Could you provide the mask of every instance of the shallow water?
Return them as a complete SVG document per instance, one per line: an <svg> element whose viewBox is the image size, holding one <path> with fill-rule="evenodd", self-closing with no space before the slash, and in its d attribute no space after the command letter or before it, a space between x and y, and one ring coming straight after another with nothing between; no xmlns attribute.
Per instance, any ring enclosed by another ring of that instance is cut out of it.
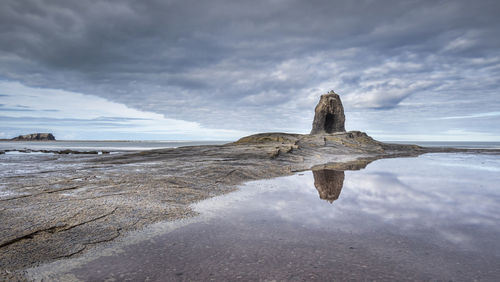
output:
<svg viewBox="0 0 500 282"><path fill-rule="evenodd" d="M64 150L83 151L108 151L112 152L135 151L140 151L167 148L172 148L184 146L211 145L217 145L227 143L227 141L105 141L78 140L74 141L0 141L0 151L5 150L41 150L60 151Z"/></svg>
<svg viewBox="0 0 500 282"><path fill-rule="evenodd" d="M376 161L361 171L337 171L327 170L301 173L286 177L247 183L239 191L200 202L194 206L200 214L198 219L153 238L144 238L143 242L122 247L118 253L99 257L66 267L51 278L72 277L84 280L127 279L135 281L216 280L387 280L500 281L500 215L498 211L500 204L500 156L472 154L428 154L415 158L388 159Z"/></svg>
<svg viewBox="0 0 500 282"><path fill-rule="evenodd" d="M7 190L2 185L2 178L9 177L40 173L53 170L74 170L82 167L85 159L98 157L94 154L58 154L54 152L67 150L83 152L95 151L100 154L104 151L112 154L116 154L139 151L187 146L210 145L218 145L228 143L225 141L0 141L0 200L2 197L2 189ZM48 153L40 152L40 150L53 151ZM4 191L5 196L8 192Z"/></svg>

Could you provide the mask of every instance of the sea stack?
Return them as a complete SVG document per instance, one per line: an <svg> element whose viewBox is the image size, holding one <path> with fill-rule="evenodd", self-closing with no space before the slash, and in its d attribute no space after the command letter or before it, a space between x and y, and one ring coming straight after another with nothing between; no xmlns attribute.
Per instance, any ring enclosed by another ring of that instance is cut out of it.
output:
<svg viewBox="0 0 500 282"><path fill-rule="evenodd" d="M10 139L13 141L54 141L56 140L53 134L49 133L32 133L34 134L21 135L17 137Z"/></svg>
<svg viewBox="0 0 500 282"><path fill-rule="evenodd" d="M315 114L313 122L312 129L310 134L319 134L326 133L328 134L338 132L345 132L345 118L344 111L342 103L338 94L337 95L332 89L329 93L322 95L318 104L315 109Z"/></svg>

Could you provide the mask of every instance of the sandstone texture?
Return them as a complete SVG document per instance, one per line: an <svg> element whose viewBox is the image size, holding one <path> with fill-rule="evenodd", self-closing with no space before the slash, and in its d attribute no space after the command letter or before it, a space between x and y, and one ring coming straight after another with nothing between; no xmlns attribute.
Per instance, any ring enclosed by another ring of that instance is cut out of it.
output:
<svg viewBox="0 0 500 282"><path fill-rule="evenodd" d="M315 109L315 114L312 126L311 134L330 133L341 132L345 132L345 118L343 106L339 96L333 91L331 91L327 94L322 95L318 104Z"/></svg>
<svg viewBox="0 0 500 282"><path fill-rule="evenodd" d="M34 134L21 135L17 137L10 139L13 141L54 141L56 140L53 134L49 133L32 133Z"/></svg>

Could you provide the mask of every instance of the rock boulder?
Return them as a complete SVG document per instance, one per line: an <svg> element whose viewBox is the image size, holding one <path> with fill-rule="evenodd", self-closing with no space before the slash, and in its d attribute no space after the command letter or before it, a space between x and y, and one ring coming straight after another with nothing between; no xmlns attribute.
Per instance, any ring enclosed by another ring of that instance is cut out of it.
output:
<svg viewBox="0 0 500 282"><path fill-rule="evenodd" d="M17 137L10 139L13 141L52 141L56 140L53 134L49 133L32 133L34 134L21 135Z"/></svg>
<svg viewBox="0 0 500 282"><path fill-rule="evenodd" d="M312 129L310 134L332 133L339 132L345 132L345 118L343 106L339 96L332 89L329 93L322 95L318 104L315 109L315 114Z"/></svg>

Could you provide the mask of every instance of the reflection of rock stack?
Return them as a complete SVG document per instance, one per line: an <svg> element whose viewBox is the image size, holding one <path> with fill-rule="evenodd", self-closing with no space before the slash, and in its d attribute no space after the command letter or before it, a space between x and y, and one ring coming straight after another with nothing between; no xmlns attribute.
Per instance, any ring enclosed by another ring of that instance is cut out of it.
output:
<svg viewBox="0 0 500 282"><path fill-rule="evenodd" d="M319 194L320 198L328 201L331 203L339 198L343 186L344 178L344 171L330 170L326 169L322 170L313 171L314 180L314 184Z"/></svg>

